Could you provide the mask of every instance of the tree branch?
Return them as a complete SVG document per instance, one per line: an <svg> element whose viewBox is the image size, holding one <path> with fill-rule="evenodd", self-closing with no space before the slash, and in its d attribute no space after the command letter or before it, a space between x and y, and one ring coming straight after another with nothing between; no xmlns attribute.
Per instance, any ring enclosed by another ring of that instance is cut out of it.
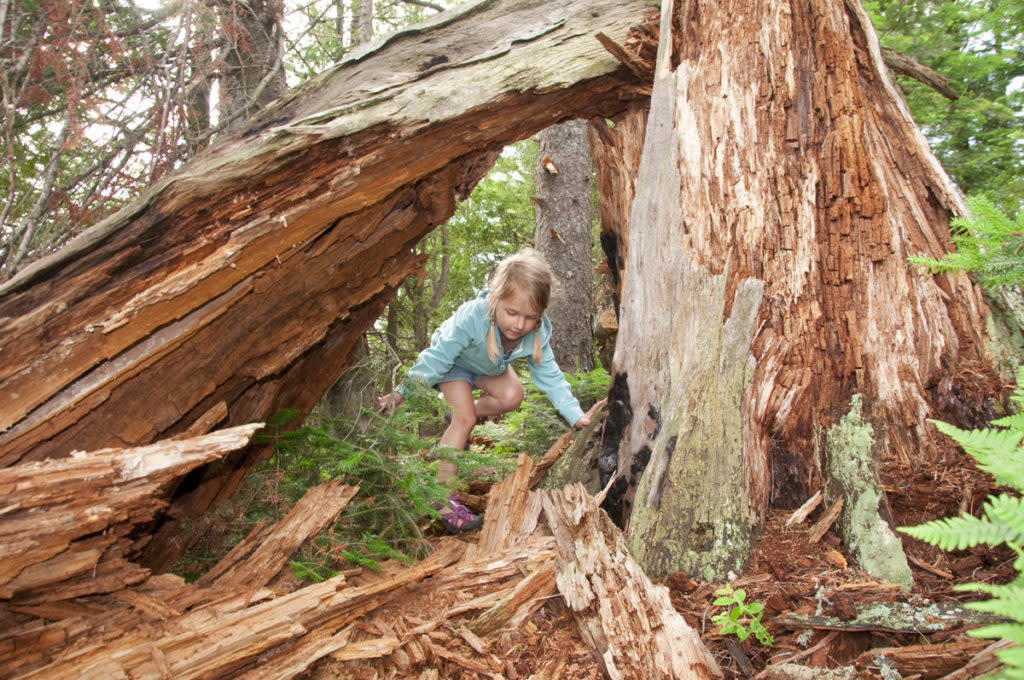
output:
<svg viewBox="0 0 1024 680"><path fill-rule="evenodd" d="M920 63L911 57L891 48L881 47L884 64L895 73L912 78L930 87L949 100L956 101L960 95L952 87L947 79L936 71Z"/></svg>
<svg viewBox="0 0 1024 680"><path fill-rule="evenodd" d="M412 5L426 8L434 10L438 12L443 12L445 8L437 4L430 2L426 0L400 0L405 3Z"/></svg>

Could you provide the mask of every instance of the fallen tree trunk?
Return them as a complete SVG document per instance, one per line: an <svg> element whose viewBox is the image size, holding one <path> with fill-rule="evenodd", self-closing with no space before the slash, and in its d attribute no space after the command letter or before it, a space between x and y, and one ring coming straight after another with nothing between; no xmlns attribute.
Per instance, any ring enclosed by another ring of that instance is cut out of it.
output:
<svg viewBox="0 0 1024 680"><path fill-rule="evenodd" d="M0 598L23 604L55 601L97 592L109 592L146 578L148 571L119 558L134 551L129 534L134 527L149 521L167 504L160 497L167 486L191 470L245 446L262 424L250 424L186 440L169 441L132 449L110 449L0 470L0 496L5 504L0 516ZM113 568L106 579L96 579L96 572L104 555L109 557L101 572ZM79 584L74 579L82 574L90 576Z"/></svg>
<svg viewBox="0 0 1024 680"><path fill-rule="evenodd" d="M507 0L471 3L373 43L294 91L186 166L156 184L126 208L76 239L70 247L29 267L0 288L0 466L67 455L72 449L148 443L171 435L265 419L284 407L308 411L344 370L357 340L379 315L399 284L423 265L410 246L449 217L505 146L567 117L612 117L649 90L598 41L598 32L621 47L653 8L648 0L534 3ZM193 517L237 486L265 449L254 449L219 466L208 467L168 513L178 519L156 534L146 564L165 568L176 555L169 545L181 518Z"/></svg>
<svg viewBox="0 0 1024 680"><path fill-rule="evenodd" d="M194 585L168 575L141 578L73 601L27 604L13 599L0 603L0 676L15 678L291 678L328 656L335 662L373 661L404 676L427 667L450 674L457 668L485 675L507 671L501 658L489 651L506 632L530 625L532 617L561 593L577 612L594 656L612 677L623 677L623 668L692 668L698 677L718 677L704 647L669 604L665 588L653 586L625 550L621 535L582 487L550 492L530 491L536 473L530 457L522 456L516 473L490 491L486 522L475 547L455 538L444 539L429 559L388 576L351 583L345 574L286 593L271 583L295 548L329 524L356 491L332 481L310 490L282 520L272 527L259 526ZM92 460L138 461L98 480L93 491L97 499L147 478L166 482L172 468L184 475L183 457L194 463L244 443L258 424L230 432L132 450L82 456ZM24 469L82 468L80 457L19 466L3 471L7 478L24 477ZM586 587L602 597L601 607L581 606L581 584L573 575L586 578ZM50 506L79 504L78 496L57 485ZM422 599L431 617L408 627L401 622L415 619L407 608ZM43 489L35 484L23 495L40 507ZM43 523L40 538L61 534L59 527ZM18 521L0 516L0 537ZM58 474L40 475L51 482ZM147 516L128 513L140 522Z"/></svg>

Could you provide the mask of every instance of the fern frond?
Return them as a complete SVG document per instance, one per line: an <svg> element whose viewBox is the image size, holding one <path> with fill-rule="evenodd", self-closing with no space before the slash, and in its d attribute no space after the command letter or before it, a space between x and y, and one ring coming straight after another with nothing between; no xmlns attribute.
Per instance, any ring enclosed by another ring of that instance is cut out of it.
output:
<svg viewBox="0 0 1024 680"><path fill-rule="evenodd" d="M1024 644L1024 624L1014 623L1000 623L979 627L968 632L974 637L983 638L994 638L1005 639L1020 644Z"/></svg>
<svg viewBox="0 0 1024 680"><path fill-rule="evenodd" d="M995 523L1000 523L1005 527L1004 542L1014 545L1024 544L1024 500L1018 497L1014 497L1004 494L986 499L983 512Z"/></svg>
<svg viewBox="0 0 1024 680"><path fill-rule="evenodd" d="M997 419L993 420L991 424L1012 429L1019 431L1024 432L1024 410L1020 411L1020 412Z"/></svg>
<svg viewBox="0 0 1024 680"><path fill-rule="evenodd" d="M971 584L979 591L988 593L992 596L990 599L967 603L966 607L979 611L984 611L1017 620L1024 609L1024 588L989 584ZM961 591L967 588L956 588Z"/></svg>
<svg viewBox="0 0 1024 680"><path fill-rule="evenodd" d="M996 652L996 657L1003 663L1007 665L1007 668L1000 671L996 677L1002 680L1024 680L1024 647L1013 646Z"/></svg>
<svg viewBox="0 0 1024 680"><path fill-rule="evenodd" d="M1024 432L1014 429L999 430L995 429L973 430L968 431L940 421L932 420L938 430L954 439L969 454L977 460L979 467L995 476L998 483L1024 490L1024 448L1020 448Z"/></svg>
<svg viewBox="0 0 1024 680"><path fill-rule="evenodd" d="M966 514L958 517L937 519L914 527L900 527L899 531L946 550L962 550L979 544L998 545L1003 542L1005 527L986 518L979 518Z"/></svg>

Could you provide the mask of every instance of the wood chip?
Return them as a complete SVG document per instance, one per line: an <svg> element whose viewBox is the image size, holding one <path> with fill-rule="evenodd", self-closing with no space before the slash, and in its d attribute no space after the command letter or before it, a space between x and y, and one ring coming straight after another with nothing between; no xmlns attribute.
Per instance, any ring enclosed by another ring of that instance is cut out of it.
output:
<svg viewBox="0 0 1024 680"><path fill-rule="evenodd" d="M842 510L844 503L844 498L841 496L836 499L822 516L808 531L808 540L812 543L818 542L831 527L838 518Z"/></svg>

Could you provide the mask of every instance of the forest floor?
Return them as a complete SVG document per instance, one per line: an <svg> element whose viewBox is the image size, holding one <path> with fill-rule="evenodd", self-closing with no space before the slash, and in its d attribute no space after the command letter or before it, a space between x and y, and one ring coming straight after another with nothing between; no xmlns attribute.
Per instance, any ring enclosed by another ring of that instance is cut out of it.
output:
<svg viewBox="0 0 1024 680"><path fill-rule="evenodd" d="M970 637L966 631L977 626L960 605L973 595L953 590L955 585L970 582L1003 583L1013 578L1012 555L1006 550L984 548L948 553L901 534L916 582L910 593L874 579L854 565L832 529L813 542L809 528L823 511L820 507L805 520L786 526L793 510L773 510L769 514L749 568L731 584L746 591L747 601L764 604L763 621L775 640L765 647L751 636L741 643L734 635L722 636L710 617L722 609L712 604L722 583L704 583L679 572L657 582L669 589L672 605L698 633L728 679L749 677L944 678L963 680L982 675L992 642ZM605 678L560 597L553 597L526 620L484 641L461 633L456 621L432 628L431 633L435 672L410 671L409 678ZM881 471L896 526L907 526L976 509L992 489L990 477L978 471L969 457L951 448L939 463L922 470L894 464ZM453 605L453 591L425 589L408 592L379 612L376 621L398 616L406 629L421 625ZM313 667L310 677L318 679L405 677L400 668L377 659L373 661L325 660ZM389 564L382 573L364 573L353 578L353 584L373 582L405 567ZM489 669L460 662L483 653L502 660ZM364 623L365 636L383 635L391 624ZM800 664L802 674L781 674L776 670L783 663ZM457 539L473 544L474 531ZM437 533L431 539L440 542L454 540Z"/></svg>

